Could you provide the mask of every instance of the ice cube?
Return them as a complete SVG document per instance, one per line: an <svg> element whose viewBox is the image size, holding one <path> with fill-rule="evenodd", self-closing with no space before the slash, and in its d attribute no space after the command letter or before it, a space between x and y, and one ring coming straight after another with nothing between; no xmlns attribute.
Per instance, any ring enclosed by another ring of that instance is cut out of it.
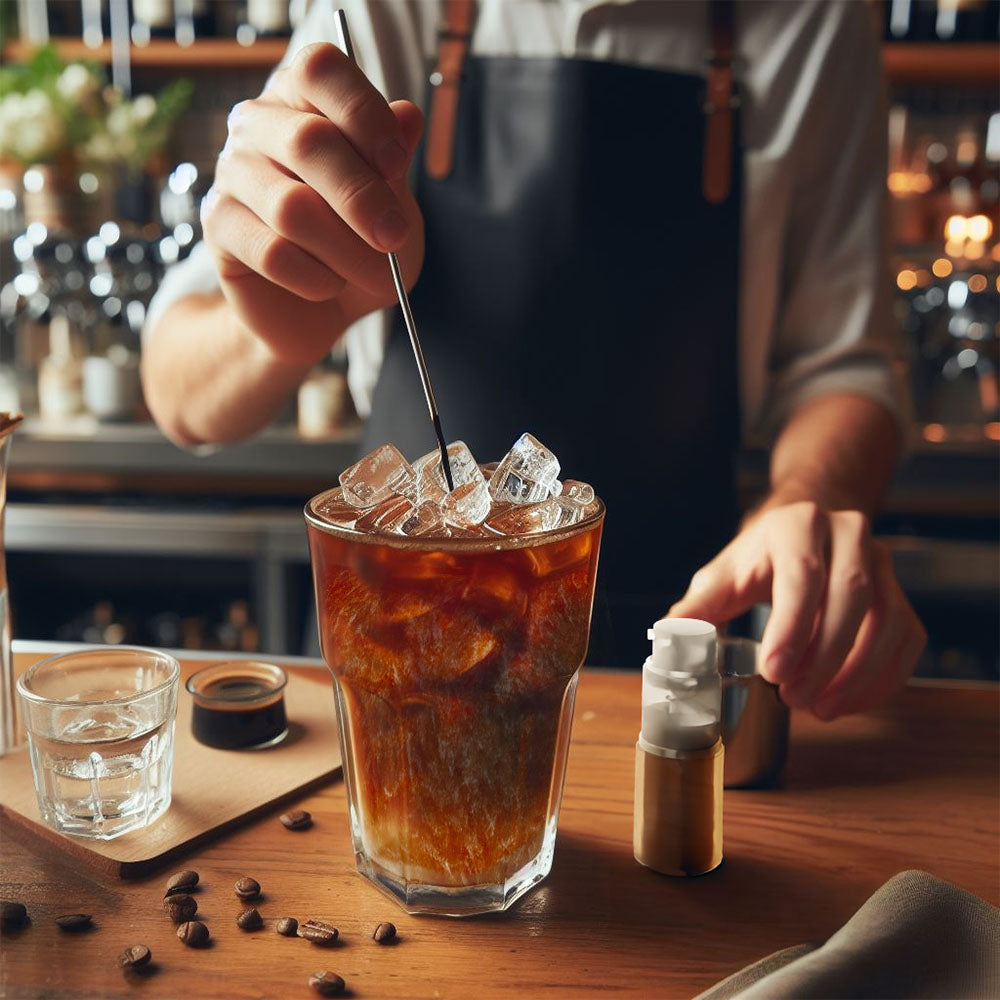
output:
<svg viewBox="0 0 1000 1000"><path fill-rule="evenodd" d="M376 449L346 470L339 477L344 499L357 507L370 507L378 505L395 494L401 494L410 489L416 481L413 469L398 450L389 443Z"/></svg>
<svg viewBox="0 0 1000 1000"><path fill-rule="evenodd" d="M560 498L550 498L540 503L516 505L487 518L486 526L505 535L530 534L569 526L581 520L583 515L582 508L578 505Z"/></svg>
<svg viewBox="0 0 1000 1000"><path fill-rule="evenodd" d="M521 504L533 504L546 500L550 495L552 487L559 475L560 464L554 455L530 434L524 433L500 462L490 481L490 493L495 501L508 501Z"/></svg>
<svg viewBox="0 0 1000 1000"><path fill-rule="evenodd" d="M426 500L417 504L409 514L399 525L399 530L406 535L416 537L434 534L444 536L446 532L445 522L440 506L432 500Z"/></svg>
<svg viewBox="0 0 1000 1000"><path fill-rule="evenodd" d="M414 511L414 506L410 500L401 496L392 496L358 518L354 527L360 531L370 531L391 532L397 530L401 525Z"/></svg>
<svg viewBox="0 0 1000 1000"><path fill-rule="evenodd" d="M421 499L428 498L442 497L448 490L439 450L421 457L415 464L414 469L419 464L418 483ZM454 488L474 482L486 481L472 453L464 442L460 441L448 445L447 450Z"/></svg>
<svg viewBox="0 0 1000 1000"><path fill-rule="evenodd" d="M340 527L352 527L358 518L366 510L344 501L341 489L336 489L329 492L314 508L314 513L323 520Z"/></svg>
<svg viewBox="0 0 1000 1000"><path fill-rule="evenodd" d="M413 462L412 466L416 477L416 483L405 493L408 497L418 503L424 501L438 501L444 497L447 492L446 485L438 482L429 469L436 463L440 466L440 452L436 450L422 456Z"/></svg>
<svg viewBox="0 0 1000 1000"><path fill-rule="evenodd" d="M456 486L455 490L447 494L441 502L441 507L446 521L451 525L462 527L481 524L490 512L490 494L484 478L480 475L478 479Z"/></svg>
<svg viewBox="0 0 1000 1000"><path fill-rule="evenodd" d="M593 489L589 484L574 480L564 480L560 494L562 498L571 500L583 506L591 504L595 498L595 493Z"/></svg>

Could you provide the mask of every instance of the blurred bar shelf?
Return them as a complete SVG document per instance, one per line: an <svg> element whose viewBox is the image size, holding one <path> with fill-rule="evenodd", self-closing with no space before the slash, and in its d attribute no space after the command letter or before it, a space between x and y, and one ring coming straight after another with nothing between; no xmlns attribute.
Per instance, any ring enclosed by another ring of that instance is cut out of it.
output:
<svg viewBox="0 0 1000 1000"><path fill-rule="evenodd" d="M882 44L882 58L887 77L894 83L918 83L977 84L997 86L1000 81L1000 45L993 43L890 43Z"/></svg>
<svg viewBox="0 0 1000 1000"><path fill-rule="evenodd" d="M890 80L899 83L965 83L996 84L1000 78L1000 46L990 43L905 43L887 42L882 44L883 65ZM130 47L133 66L199 70L266 69L276 65L284 55L287 45L286 38L264 38L247 47L230 38L199 39L188 46L180 46L171 39L152 39L148 45ZM57 51L65 60L85 60L110 63L110 41L91 48L78 38L53 38ZM33 45L14 38L3 50L3 62L23 62L29 59L34 49Z"/></svg>
<svg viewBox="0 0 1000 1000"><path fill-rule="evenodd" d="M181 46L171 39L152 39L147 46L131 46L130 54L133 66L192 70L267 69L276 65L282 58L287 47L287 38L261 38L248 47L232 39L214 38L197 40L188 46ZM52 41L61 57L66 61L82 60L109 64L111 59L111 44L107 41L96 47L87 46L80 38L54 38ZM3 50L3 62L24 62L30 59L36 46L20 40L11 40Z"/></svg>
<svg viewBox="0 0 1000 1000"><path fill-rule="evenodd" d="M52 425L29 419L19 431L13 447L7 481L12 494L52 492L165 495L206 495L274 497L302 500L335 482L337 474L354 461L361 432L360 425L347 428L334 439L304 440L294 428L271 428L245 442L228 446L185 450L168 441L153 424L100 424L87 417L71 423Z"/></svg>

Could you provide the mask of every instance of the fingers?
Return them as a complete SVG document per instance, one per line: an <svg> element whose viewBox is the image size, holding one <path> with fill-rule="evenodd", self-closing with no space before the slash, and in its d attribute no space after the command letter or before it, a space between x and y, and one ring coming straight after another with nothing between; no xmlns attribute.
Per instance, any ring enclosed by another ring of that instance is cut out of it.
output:
<svg viewBox="0 0 1000 1000"><path fill-rule="evenodd" d="M874 601L855 645L838 674L811 707L820 719L830 719L882 703L898 691L912 673L926 642L926 632L906 598L895 576L890 552L883 543L874 542L872 553Z"/></svg>
<svg viewBox="0 0 1000 1000"><path fill-rule="evenodd" d="M873 597L872 604L864 618L855 643L837 674L810 707L821 718L828 719L861 707L865 691L872 687L874 681L899 650L906 633L907 621L905 612L908 608L895 580L889 550L883 543L874 542L871 551Z"/></svg>
<svg viewBox="0 0 1000 1000"><path fill-rule="evenodd" d="M762 639L762 674L773 683L780 684L790 680L801 663L811 640L826 586L826 556L829 528L828 516L813 502L798 502L770 511L758 520L758 529L764 533L772 567L772 611Z"/></svg>
<svg viewBox="0 0 1000 1000"><path fill-rule="evenodd" d="M318 193L336 214L373 248L384 252L399 249L411 231L401 202L382 176L373 170L357 152L338 126L322 115L297 111L283 105L257 101L247 101L235 107L230 116L228 150L232 152L261 153L290 172Z"/></svg>
<svg viewBox="0 0 1000 1000"><path fill-rule="evenodd" d="M837 511L829 514L830 536L830 562L821 617L814 636L791 680L781 686L781 698L792 707L802 707L810 704L837 673L858 637L858 632L872 601L872 588L869 546L869 531L867 519L859 511Z"/></svg>
<svg viewBox="0 0 1000 1000"><path fill-rule="evenodd" d="M220 158L215 185L218 192L244 205L274 232L299 247L334 273L373 295L392 295L391 278L383 256L358 237L316 191L281 169L271 160L260 154L231 150Z"/></svg>
<svg viewBox="0 0 1000 1000"><path fill-rule="evenodd" d="M318 260L268 227L248 208L232 197L212 191L206 198L201 212L206 241L220 258L220 274L224 279L239 277L243 269L238 266L232 271L226 265L227 260L259 274L272 283L310 302L322 302L333 298L344 288L344 279Z"/></svg>
<svg viewBox="0 0 1000 1000"><path fill-rule="evenodd" d="M760 601L767 599L770 582L770 565L764 552L753 534L739 536L716 557L695 573L684 596L668 610L668 617L698 618L719 625L741 614Z"/></svg>
<svg viewBox="0 0 1000 1000"><path fill-rule="evenodd" d="M327 118L336 125L362 158L386 179L398 179L406 173L412 149L399 121L385 100L360 69L333 44L321 43L303 47L288 67L273 74L268 84L268 90L282 98L290 107L305 111L313 111Z"/></svg>

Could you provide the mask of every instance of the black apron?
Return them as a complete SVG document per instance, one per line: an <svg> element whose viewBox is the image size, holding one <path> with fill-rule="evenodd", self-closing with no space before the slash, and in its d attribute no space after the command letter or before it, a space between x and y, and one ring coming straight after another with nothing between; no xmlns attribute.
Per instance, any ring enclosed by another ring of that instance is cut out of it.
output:
<svg viewBox="0 0 1000 1000"><path fill-rule="evenodd" d="M422 168L414 188L426 223L426 258L411 299L448 441L463 439L481 462L499 459L522 431L530 431L560 458L563 476L591 482L608 507L588 663L639 667L649 651L646 630L684 590L692 573L727 543L737 522L733 466L738 442L738 257L740 226L741 158L734 141L731 194L720 204L708 204L702 192L705 83L703 78L588 60L469 57L465 62L457 114L453 168L445 180L431 180ZM366 433L366 449L391 441L412 459L436 447L406 332L399 317L389 339Z"/></svg>

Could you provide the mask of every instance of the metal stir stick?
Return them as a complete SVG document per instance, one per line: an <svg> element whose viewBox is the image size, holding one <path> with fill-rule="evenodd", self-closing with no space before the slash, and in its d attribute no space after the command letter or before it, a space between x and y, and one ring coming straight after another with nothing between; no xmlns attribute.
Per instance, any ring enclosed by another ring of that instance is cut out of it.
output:
<svg viewBox="0 0 1000 1000"><path fill-rule="evenodd" d="M449 490L453 491L454 485L450 462L429 374L416 328L407 293L403 281L397 257L393 251L387 254L394 284L417 365L428 409L441 454L442 467ZM345 13L341 8L335 12L335 23L339 37L338 42L340 48L352 62L357 63L351 41Z"/></svg>

